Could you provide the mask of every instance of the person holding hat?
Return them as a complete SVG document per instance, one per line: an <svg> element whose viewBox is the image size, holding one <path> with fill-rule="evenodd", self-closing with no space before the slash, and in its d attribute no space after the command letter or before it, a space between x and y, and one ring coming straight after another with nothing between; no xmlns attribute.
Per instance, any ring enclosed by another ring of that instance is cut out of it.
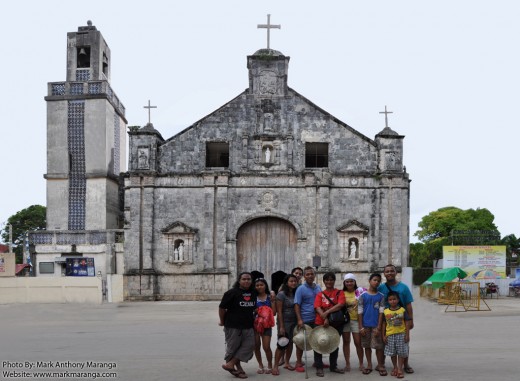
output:
<svg viewBox="0 0 520 381"><path fill-rule="evenodd" d="M254 321L254 311L256 308L256 297L252 283L251 273L244 272L238 275L238 281L234 284L232 289L228 290L224 295L219 306L219 325L224 327L226 348L225 359L226 363L222 365L223 369L229 372L236 377L244 379L248 377L240 364L242 362L248 362L253 356L255 345L255 339L253 327Z"/></svg>
<svg viewBox="0 0 520 381"><path fill-rule="evenodd" d="M295 293L298 283L298 277L292 274L288 274L284 279L281 289L276 298L277 300L276 306L277 310L278 328L278 339L277 348L275 352L275 359L274 366L272 370L272 375L279 375L279 368L281 359L284 358L284 368L291 371L296 370L290 363L290 359L293 347L293 340L292 342L294 328L296 327L297 319L294 309L294 301Z"/></svg>
<svg viewBox="0 0 520 381"><path fill-rule="evenodd" d="M297 324L300 329L304 329L305 324L309 325L311 328L315 326L316 313L314 307L314 302L316 297L321 291L321 287L314 283L315 277L315 271L313 267L309 266L304 268L303 276L304 278L304 283L296 289L295 298L295 307L294 307L297 318ZM302 356L304 351L297 347L296 354L297 358L295 366L297 372L305 372L305 368L303 368Z"/></svg>
<svg viewBox="0 0 520 381"><path fill-rule="evenodd" d="M344 371L350 371L350 336L352 336L359 362L359 370L364 371L363 360L364 355L361 343L361 338L359 330L358 315L358 299L361 294L367 290L363 287L358 287L357 284L355 275L351 273L344 275L343 288L347 310L350 316L350 322L344 325L342 334L343 340L343 349L346 365Z"/></svg>
<svg viewBox="0 0 520 381"><path fill-rule="evenodd" d="M336 279L334 272L328 272L323 275L323 281L326 288L316 296L314 305L316 312L316 317L315 322L316 326L320 326L329 327L329 315L334 312L339 311L345 307L345 297L343 292L334 287ZM333 372L343 374L345 370L337 368L337 362L339 350L339 345L330 355L330 371ZM324 377L324 367L321 353L314 351L314 360L316 368L317 368L316 375L320 377ZM343 330L343 326L333 327L338 331L338 335L341 336Z"/></svg>

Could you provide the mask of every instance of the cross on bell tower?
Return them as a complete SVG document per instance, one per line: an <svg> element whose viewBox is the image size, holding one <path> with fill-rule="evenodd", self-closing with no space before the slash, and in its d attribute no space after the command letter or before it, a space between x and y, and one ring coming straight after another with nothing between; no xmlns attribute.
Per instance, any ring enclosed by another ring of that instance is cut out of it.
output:
<svg viewBox="0 0 520 381"><path fill-rule="evenodd" d="M388 122L388 114L392 114L394 112L388 111L387 112L387 107L385 104L385 111L381 112L378 113L383 114L385 114L385 127L389 127Z"/></svg>

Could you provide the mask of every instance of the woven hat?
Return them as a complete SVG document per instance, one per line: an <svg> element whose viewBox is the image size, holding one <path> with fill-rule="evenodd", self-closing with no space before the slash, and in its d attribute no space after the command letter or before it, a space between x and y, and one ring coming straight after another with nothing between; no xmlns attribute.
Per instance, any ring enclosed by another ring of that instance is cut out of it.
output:
<svg viewBox="0 0 520 381"><path fill-rule="evenodd" d="M305 324L303 329L301 329L297 326L295 326L293 333L293 341L296 345L299 348L306 351L312 350L312 349L310 345L309 340L310 335L313 330L310 326ZM304 331L305 332L305 336L306 346L304 350Z"/></svg>
<svg viewBox="0 0 520 381"><path fill-rule="evenodd" d="M288 345L290 341L288 337L283 336L277 339L277 345L282 348L284 348Z"/></svg>
<svg viewBox="0 0 520 381"><path fill-rule="evenodd" d="M321 354L327 354L331 353L338 348L340 341L340 337L337 330L332 327L317 326L319 327L315 327L309 336L309 341L311 346L313 350Z"/></svg>

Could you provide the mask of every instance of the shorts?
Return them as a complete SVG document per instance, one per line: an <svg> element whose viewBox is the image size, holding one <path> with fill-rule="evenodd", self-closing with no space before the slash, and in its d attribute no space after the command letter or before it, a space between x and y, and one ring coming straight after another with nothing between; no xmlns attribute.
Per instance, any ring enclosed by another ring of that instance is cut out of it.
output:
<svg viewBox="0 0 520 381"><path fill-rule="evenodd" d="M404 358L408 358L409 348L408 343L404 342L405 337L405 333L398 333L400 334L395 334L387 336L388 342L385 347L384 352L385 356L398 356Z"/></svg>
<svg viewBox="0 0 520 381"><path fill-rule="evenodd" d="M378 336L373 335L373 331L375 330L375 327L366 327L364 328L366 333L365 336L361 335L361 344L363 348L383 349L384 348L384 344L380 333Z"/></svg>
<svg viewBox="0 0 520 381"><path fill-rule="evenodd" d="M359 324L357 320L350 320L350 322L349 323L344 325L343 328L343 332L347 332L358 333L360 332L359 328Z"/></svg>
<svg viewBox="0 0 520 381"><path fill-rule="evenodd" d="M225 327L224 330L225 335L226 353L224 358L227 363L234 357L238 359L242 362L248 362L253 356L255 345L255 337L253 328L245 329L229 328Z"/></svg>
<svg viewBox="0 0 520 381"><path fill-rule="evenodd" d="M257 332L260 336L272 336L272 328L264 328L264 330L262 334L261 334Z"/></svg>

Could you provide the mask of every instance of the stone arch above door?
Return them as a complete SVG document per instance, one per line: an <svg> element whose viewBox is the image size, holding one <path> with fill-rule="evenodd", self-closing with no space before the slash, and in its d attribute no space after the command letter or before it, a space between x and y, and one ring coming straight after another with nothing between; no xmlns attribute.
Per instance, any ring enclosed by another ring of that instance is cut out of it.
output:
<svg viewBox="0 0 520 381"><path fill-rule="evenodd" d="M238 224L235 226L238 226L236 239L238 236L238 232L243 225L252 220L267 217L277 218L285 221L289 223L296 229L297 235L297 240L305 240L306 238L304 234L303 230L299 223L290 217L282 214L270 212L268 216L264 213L256 213L248 216L238 221Z"/></svg>

